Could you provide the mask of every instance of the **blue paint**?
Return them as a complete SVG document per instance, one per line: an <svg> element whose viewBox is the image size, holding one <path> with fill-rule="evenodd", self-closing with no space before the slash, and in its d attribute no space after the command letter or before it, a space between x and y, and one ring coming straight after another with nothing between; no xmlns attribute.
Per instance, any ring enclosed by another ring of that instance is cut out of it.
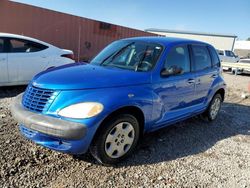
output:
<svg viewBox="0 0 250 188"><path fill-rule="evenodd" d="M160 73L170 49L177 45L190 45L194 44L209 46L214 50L214 48L208 44L196 41L172 38L152 37L141 37L139 38L132 38L123 40L128 42L135 41L145 42L149 44L153 43L162 46L162 51L154 67L148 71L141 71L127 70L115 67L103 66L96 64L77 63L72 65L67 65L56 68L40 73L34 77L30 84L37 88L56 91L57 95L46 111L36 112L47 116L51 116L69 121L81 123L87 127L87 132L83 139L77 140L65 140L49 136L26 128L20 124L20 130L24 136L43 146L62 152L73 154L81 154L87 151L98 128L104 119L113 112L123 107L133 106L139 108L144 114L145 123L143 132L149 132L161 128L204 112L215 93L220 89L225 89L225 84L220 72L220 67L212 67L206 70L198 71L193 71L183 74L166 77L162 77ZM100 103L104 106L104 110L97 116L85 119L76 119L61 117L57 114L60 110L70 105L83 102L96 102ZM188 84L188 79L194 79L194 84ZM211 76L216 74L216 78Z"/></svg>

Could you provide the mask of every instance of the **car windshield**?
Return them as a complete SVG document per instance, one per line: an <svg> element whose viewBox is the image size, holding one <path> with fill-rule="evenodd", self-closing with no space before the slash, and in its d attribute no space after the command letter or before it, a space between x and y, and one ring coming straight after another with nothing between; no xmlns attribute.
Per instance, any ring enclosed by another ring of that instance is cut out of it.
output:
<svg viewBox="0 0 250 188"><path fill-rule="evenodd" d="M162 46L158 44L139 41L124 40L120 40L112 43L102 50L90 63L93 64L101 66L105 66L116 67L123 69L125 69L135 71L141 71L145 72L151 70L155 65L160 55L162 50Z"/></svg>

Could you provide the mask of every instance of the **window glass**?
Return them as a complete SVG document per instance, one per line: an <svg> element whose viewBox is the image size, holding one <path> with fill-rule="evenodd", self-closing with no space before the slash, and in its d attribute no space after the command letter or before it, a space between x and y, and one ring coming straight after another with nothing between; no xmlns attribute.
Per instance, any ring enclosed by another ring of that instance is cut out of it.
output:
<svg viewBox="0 0 250 188"><path fill-rule="evenodd" d="M211 59L207 48L204 46L193 45L192 47L193 53L194 58L195 68L196 71L205 69L211 67Z"/></svg>
<svg viewBox="0 0 250 188"><path fill-rule="evenodd" d="M107 66L130 70L135 71L148 71L152 69L155 65L160 55L162 50L162 46L157 44L139 41L127 40L120 40L122 41L118 41L114 42L109 45L96 56L91 62L91 64L93 64L101 66Z"/></svg>
<svg viewBox="0 0 250 188"><path fill-rule="evenodd" d="M215 50L211 47L209 47L209 49L212 61L212 65L214 66L218 66L219 68L220 64L220 60Z"/></svg>
<svg viewBox="0 0 250 188"><path fill-rule="evenodd" d="M230 57L234 57L235 56L233 52L228 50L225 51L226 55L226 56Z"/></svg>
<svg viewBox="0 0 250 188"><path fill-rule="evenodd" d="M164 68L168 70L169 70L173 67L177 67L175 68L180 69L181 73L190 72L190 65L189 52L187 46L176 46L178 47L173 47L168 54L166 60Z"/></svg>
<svg viewBox="0 0 250 188"><path fill-rule="evenodd" d="M0 39L0 52L1 54L4 50L4 40L2 39Z"/></svg>
<svg viewBox="0 0 250 188"><path fill-rule="evenodd" d="M235 57L235 54L231 51L230 50L231 57Z"/></svg>
<svg viewBox="0 0 250 188"><path fill-rule="evenodd" d="M46 46L41 44L26 40L12 39L10 41L10 52L15 53L22 53L35 52L43 50L49 47Z"/></svg>

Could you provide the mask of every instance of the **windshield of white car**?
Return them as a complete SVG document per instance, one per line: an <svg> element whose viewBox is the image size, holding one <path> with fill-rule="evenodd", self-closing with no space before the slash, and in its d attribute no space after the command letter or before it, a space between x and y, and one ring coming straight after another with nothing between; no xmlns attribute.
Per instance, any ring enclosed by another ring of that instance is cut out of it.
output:
<svg viewBox="0 0 250 188"><path fill-rule="evenodd" d="M116 67L118 68L136 71L141 71L145 72L151 70L155 65L162 51L162 46L158 44L139 41L121 40L112 43L102 50L90 63L95 65L104 66Z"/></svg>

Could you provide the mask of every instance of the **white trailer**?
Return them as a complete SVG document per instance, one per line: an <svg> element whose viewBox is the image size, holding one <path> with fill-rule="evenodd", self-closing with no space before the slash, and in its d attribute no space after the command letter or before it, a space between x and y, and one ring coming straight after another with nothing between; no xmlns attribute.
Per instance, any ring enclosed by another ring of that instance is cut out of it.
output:
<svg viewBox="0 0 250 188"><path fill-rule="evenodd" d="M151 29L146 29L145 31L168 37L186 38L189 39L197 40L201 41L206 42L212 45L217 49L224 50L229 50L233 51L234 47L235 39L238 37L235 35L230 35L218 34L210 33L192 32L188 31L170 30L159 29L149 28Z"/></svg>

